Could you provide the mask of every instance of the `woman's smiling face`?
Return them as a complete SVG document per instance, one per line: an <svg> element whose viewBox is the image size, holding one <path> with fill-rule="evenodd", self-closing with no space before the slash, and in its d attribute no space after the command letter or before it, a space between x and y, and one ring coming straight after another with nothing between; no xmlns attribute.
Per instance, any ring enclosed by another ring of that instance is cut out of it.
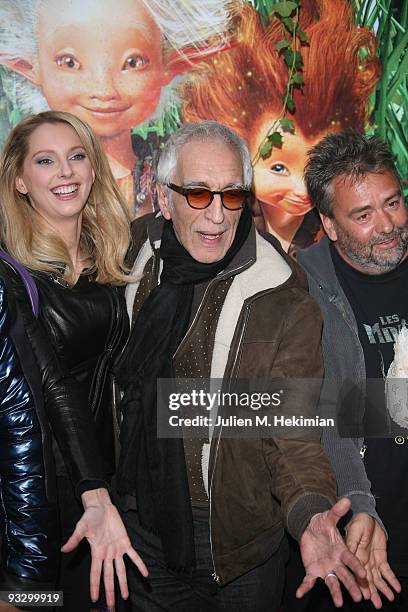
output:
<svg viewBox="0 0 408 612"><path fill-rule="evenodd" d="M28 150L20 173L16 180L16 189L27 196L33 209L37 212L40 218L57 230L60 225L72 219L79 219L88 199L94 181L95 175L84 147L77 133L69 124L59 123L45 123L36 128L30 136Z"/></svg>
<svg viewBox="0 0 408 612"><path fill-rule="evenodd" d="M306 139L295 123L295 134L283 133L283 144L282 148L273 147L271 154L267 159L260 158L254 167L254 182L256 197L264 204L278 208L283 212L295 216L303 216L312 209L312 203L308 196L303 178L303 173L307 158L307 151L322 138L324 134L320 134L312 139ZM256 156L258 149L262 144L271 126L277 118L275 114L263 114L253 127L253 137L249 140L252 159Z"/></svg>
<svg viewBox="0 0 408 612"><path fill-rule="evenodd" d="M160 30L140 0L85 0L71 0L62 4L49 0L42 0L39 5L39 14L37 30L38 58L34 65L35 80L41 87L49 105L53 109L71 112L88 123L101 138L113 138L144 121L156 108L165 79L162 46L163 38Z"/></svg>

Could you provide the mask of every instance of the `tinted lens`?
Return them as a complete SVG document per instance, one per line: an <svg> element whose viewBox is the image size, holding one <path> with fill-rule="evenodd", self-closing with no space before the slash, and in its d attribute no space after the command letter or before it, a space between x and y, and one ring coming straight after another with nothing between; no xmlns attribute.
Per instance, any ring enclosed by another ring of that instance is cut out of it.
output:
<svg viewBox="0 0 408 612"><path fill-rule="evenodd" d="M212 194L209 190L201 188L195 188L193 189L187 189L187 195L188 203L193 207L198 209L207 207L212 198Z"/></svg>
<svg viewBox="0 0 408 612"><path fill-rule="evenodd" d="M247 191L240 189L230 190L224 191L222 195L223 199L223 203L225 207L231 210L235 210L239 209L243 207L245 203L247 195Z"/></svg>

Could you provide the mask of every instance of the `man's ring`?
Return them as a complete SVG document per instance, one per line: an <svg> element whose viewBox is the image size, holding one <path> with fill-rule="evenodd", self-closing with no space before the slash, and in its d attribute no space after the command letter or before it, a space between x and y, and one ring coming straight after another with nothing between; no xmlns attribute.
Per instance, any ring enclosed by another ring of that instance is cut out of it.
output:
<svg viewBox="0 0 408 612"><path fill-rule="evenodd" d="M337 577L335 573L334 572L330 572L324 577L324 581L326 584L326 580L330 577Z"/></svg>

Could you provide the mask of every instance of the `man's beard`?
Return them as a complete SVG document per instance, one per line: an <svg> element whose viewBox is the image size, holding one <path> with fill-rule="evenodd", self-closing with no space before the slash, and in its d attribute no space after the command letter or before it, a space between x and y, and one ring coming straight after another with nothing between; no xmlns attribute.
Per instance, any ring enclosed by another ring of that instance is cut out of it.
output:
<svg viewBox="0 0 408 612"><path fill-rule="evenodd" d="M353 236L341 228L336 222L335 227L337 238L336 245L341 253L342 251L353 262L367 274L383 274L396 268L405 256L408 246L408 224L396 228L390 233L380 233L366 242L360 242ZM373 248L375 245L391 241L399 236L399 243L393 248L381 250Z"/></svg>

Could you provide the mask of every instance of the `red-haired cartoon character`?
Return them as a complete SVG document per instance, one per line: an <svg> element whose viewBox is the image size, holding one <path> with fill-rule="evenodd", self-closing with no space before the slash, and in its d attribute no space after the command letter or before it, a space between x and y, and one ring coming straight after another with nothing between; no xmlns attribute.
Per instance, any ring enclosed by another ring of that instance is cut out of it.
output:
<svg viewBox="0 0 408 612"><path fill-rule="evenodd" d="M249 5L243 7L239 18L237 46L206 62L205 74L201 64L200 71L185 84L183 92L184 105L182 114L184 121L214 119L234 129L248 141L252 158L257 159L254 168L254 188L261 209L264 229L277 236L285 250L292 254L318 240L322 232L319 220L307 195L303 179L303 171L308 149L329 132L351 128L363 131L367 120L369 96L379 79L380 66L375 54L377 40L369 29L355 27L352 22L350 4L344 0L303 0L300 11L300 25L307 34L309 43L302 47L304 90L295 89L294 98L296 109L293 115L288 115L295 122L295 134L284 133L282 148L274 147L266 160L256 155L271 126L281 113L288 71L275 45L283 38L281 23L275 18L265 27L256 11Z"/></svg>

